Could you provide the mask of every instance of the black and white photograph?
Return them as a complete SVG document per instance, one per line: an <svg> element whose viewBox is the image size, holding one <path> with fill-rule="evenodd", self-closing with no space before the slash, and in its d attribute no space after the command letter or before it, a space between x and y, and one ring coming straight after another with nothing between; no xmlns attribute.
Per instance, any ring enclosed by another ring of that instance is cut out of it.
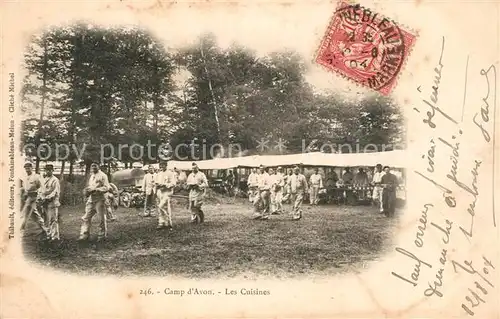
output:
<svg viewBox="0 0 500 319"><path fill-rule="evenodd" d="M240 275L281 277L331 274L365 266L370 261L379 257L390 244L395 221L403 211L406 196L404 163L405 123L402 109L390 98L367 91L337 91L318 88L308 80L312 63L295 50L286 49L258 54L254 50L235 41L228 46L222 46L214 33L201 34L184 47L171 48L144 29L133 27L107 27L80 22L46 30L34 35L26 50L24 64L27 73L23 80L22 95L23 118L22 139L25 175L22 179L23 246L26 256L36 262L70 272L203 277Z"/></svg>
<svg viewBox="0 0 500 319"><path fill-rule="evenodd" d="M52 1L6 1L2 16L2 112L0 116L3 210L0 250L0 318L498 318L498 239L496 191L498 180L497 87L499 4L494 2L399 1L294 1L176 2L160 0Z"/></svg>

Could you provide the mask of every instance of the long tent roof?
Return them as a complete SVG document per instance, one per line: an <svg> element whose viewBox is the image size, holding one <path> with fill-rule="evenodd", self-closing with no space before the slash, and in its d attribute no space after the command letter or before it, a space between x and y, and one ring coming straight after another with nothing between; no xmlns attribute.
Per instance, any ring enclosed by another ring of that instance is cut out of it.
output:
<svg viewBox="0 0 500 319"><path fill-rule="evenodd" d="M343 154L329 153L322 153L318 152L286 155L261 155L227 158L220 158L208 160L194 161L201 169L226 169L240 167L259 167L260 165L269 166L290 166L300 164L306 166L333 166L344 167L373 166L380 164L398 168L404 168L407 161L406 151L400 150L392 151L364 153L347 153ZM168 161L168 169L176 168L183 170L190 170L193 161Z"/></svg>

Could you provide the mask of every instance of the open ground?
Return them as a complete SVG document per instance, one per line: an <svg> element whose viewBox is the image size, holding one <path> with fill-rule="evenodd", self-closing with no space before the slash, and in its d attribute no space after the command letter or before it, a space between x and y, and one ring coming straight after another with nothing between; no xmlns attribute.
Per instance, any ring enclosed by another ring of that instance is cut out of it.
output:
<svg viewBox="0 0 500 319"><path fill-rule="evenodd" d="M37 235L40 231L30 221L23 243L27 260L66 272L93 275L101 274L122 276L133 275L169 276L193 278L219 278L244 277L250 279L266 277L283 278L330 275L364 267L371 261L375 260L389 248L397 219L389 219L378 213L376 208L364 206L338 206L328 205L313 207L304 204L303 220L291 222L289 214L276 215L267 221L251 220L252 210L250 203L241 199L212 202L204 205L206 222L199 225L189 224L190 216L184 201L176 199L173 206L174 230L156 230L157 219L140 217L141 210L120 207L117 213L118 221L108 224L108 240L98 245L95 241L98 219L94 217L90 243L78 243L79 228L84 209L83 205L60 208L61 219L60 224L62 243L59 248L51 248L39 240ZM291 207L285 204L285 211Z"/></svg>

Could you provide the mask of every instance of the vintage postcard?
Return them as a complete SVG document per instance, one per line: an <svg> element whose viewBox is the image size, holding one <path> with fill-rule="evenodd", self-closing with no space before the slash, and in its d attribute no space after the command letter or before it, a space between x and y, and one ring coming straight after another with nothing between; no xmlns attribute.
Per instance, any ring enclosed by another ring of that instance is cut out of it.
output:
<svg viewBox="0 0 500 319"><path fill-rule="evenodd" d="M500 318L499 189L498 71L500 54L500 1L374 1L362 0L300 1L140 1L118 0L92 1L1 1L1 161L0 317L9 318Z"/></svg>

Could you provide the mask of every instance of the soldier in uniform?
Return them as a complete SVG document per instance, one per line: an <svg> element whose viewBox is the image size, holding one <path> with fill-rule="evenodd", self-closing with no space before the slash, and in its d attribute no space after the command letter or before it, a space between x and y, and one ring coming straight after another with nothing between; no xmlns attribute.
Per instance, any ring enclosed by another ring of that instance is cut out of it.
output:
<svg viewBox="0 0 500 319"><path fill-rule="evenodd" d="M109 183L110 187L109 191L105 194L106 198L106 212L107 220L111 222L116 221L117 219L115 213L114 213L118 207L118 201L119 193L118 189L116 185L112 183Z"/></svg>
<svg viewBox="0 0 500 319"><path fill-rule="evenodd" d="M156 189L155 180L156 178L154 172L154 168L151 164L148 168L148 172L145 174L142 185L142 189L145 195L144 210L143 216L146 217L154 216L155 214L151 212L154 211L154 207L156 199L155 198Z"/></svg>
<svg viewBox="0 0 500 319"><path fill-rule="evenodd" d="M42 209L47 220L48 226L48 238L52 241L60 240L59 225L59 213L58 209L60 205L60 184L59 179L53 175L54 166L48 163L45 167L45 176L39 197Z"/></svg>
<svg viewBox="0 0 500 319"><path fill-rule="evenodd" d="M24 166L26 174L22 182L21 195L22 193L23 201L24 203L22 207L21 220L21 231L24 232L27 221L31 218L37 223L42 230L44 238L48 238L49 234L46 226L44 220L38 211L36 206L38 194L39 190L42 185L40 176L32 171L33 167L31 163L26 163Z"/></svg>
<svg viewBox="0 0 500 319"><path fill-rule="evenodd" d="M187 178L187 185L189 189L189 205L192 215L191 222L195 222L204 223L204 213L201 208L202 206L206 190L208 186L208 181L205 174L200 171L196 163L192 163L192 171Z"/></svg>
<svg viewBox="0 0 500 319"><path fill-rule="evenodd" d="M107 236L107 221L106 219L105 194L109 191L110 187L107 175L101 171L97 163L92 163L91 168L91 174L87 186L84 190L84 194L87 198L85 209L85 213L82 219L82 223L79 240L89 240L90 232L91 220L96 213L100 219L98 235L98 241L104 240Z"/></svg>
<svg viewBox="0 0 500 319"><path fill-rule="evenodd" d="M248 189L249 201L253 204L256 199L257 194L258 182L259 175L256 168L252 168L252 169L247 181Z"/></svg>
<svg viewBox="0 0 500 319"><path fill-rule="evenodd" d="M310 197L310 205L317 205L319 201L319 190L323 188L323 178L321 174L319 174L319 169L315 167L314 172L315 173L310 176L310 184L311 188Z"/></svg>
<svg viewBox="0 0 500 319"><path fill-rule="evenodd" d="M291 201L293 205L292 212L292 220L301 220L302 216L301 206L304 198L304 194L308 192L308 186L307 181L304 175L300 173L299 167L295 165L294 170L294 174L289 177L288 181L290 193Z"/></svg>
<svg viewBox="0 0 500 319"><path fill-rule="evenodd" d="M292 175L293 175L293 171L292 169L288 169L287 175L284 176L285 180L284 195L282 199L282 203L288 203L290 199L291 196L290 189L289 181Z"/></svg>
<svg viewBox="0 0 500 319"><path fill-rule="evenodd" d="M271 200L271 214L276 215L282 212L283 208L282 202L283 200L283 190L285 183L285 177L282 171L282 167L278 167L276 173L272 177Z"/></svg>
<svg viewBox="0 0 500 319"><path fill-rule="evenodd" d="M156 195L158 200L158 224L157 229L164 229L168 227L168 229L172 230L171 205L171 195L173 195L174 189L176 185L176 174L172 171L167 169L167 163L160 163L160 170L156 176L156 182L155 182L157 191Z"/></svg>
<svg viewBox="0 0 500 319"><path fill-rule="evenodd" d="M254 201L254 214L253 219L260 219L265 220L269 219L270 201L270 192L272 183L270 175L266 172L264 166L260 165L260 171L258 187L258 191L257 200Z"/></svg>
<svg viewBox="0 0 500 319"><path fill-rule="evenodd" d="M374 187L372 195L373 203L379 206L380 212L381 213L385 212L384 211L383 204L383 195L382 178L385 173L382 168L382 164L377 164L376 167L375 171L373 175L372 184Z"/></svg>
<svg viewBox="0 0 500 319"><path fill-rule="evenodd" d="M383 193L382 197L383 203L383 213L388 217L394 217L395 212L396 196L396 192L398 184L399 184L397 176L391 173L389 166L385 166L384 169L385 174L381 177L381 183L383 186Z"/></svg>

